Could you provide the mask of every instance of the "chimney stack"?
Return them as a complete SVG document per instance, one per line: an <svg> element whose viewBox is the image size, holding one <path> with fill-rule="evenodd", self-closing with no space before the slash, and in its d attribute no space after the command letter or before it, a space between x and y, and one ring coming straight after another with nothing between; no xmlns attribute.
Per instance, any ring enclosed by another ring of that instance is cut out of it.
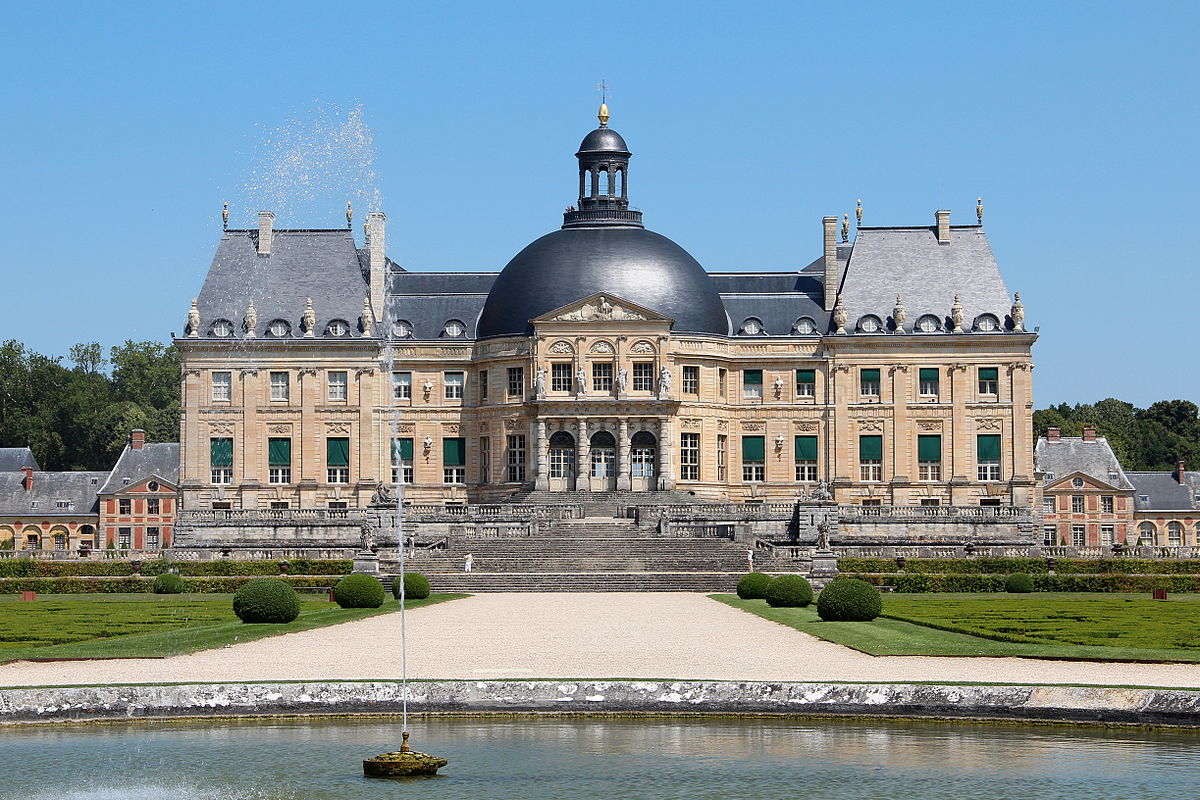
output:
<svg viewBox="0 0 1200 800"><path fill-rule="evenodd" d="M937 234L937 240L939 244L950 244L950 220L951 210L936 210Z"/></svg>
<svg viewBox="0 0 1200 800"><path fill-rule="evenodd" d="M834 216L824 216L823 220L824 254L824 309L828 311L833 309L841 279L841 275L837 259L837 234L838 218Z"/></svg>
<svg viewBox="0 0 1200 800"><path fill-rule="evenodd" d="M25 491L31 491L33 484L33 469L30 467L24 467L22 470L24 477L22 482Z"/></svg>
<svg viewBox="0 0 1200 800"><path fill-rule="evenodd" d="M1061 439L1061 431L1059 427L1053 426L1047 429L1046 436L1048 442L1059 442Z"/></svg>
<svg viewBox="0 0 1200 800"><path fill-rule="evenodd" d="M259 225L258 248L258 255L270 255L272 247L274 213L270 211L258 211Z"/></svg>
<svg viewBox="0 0 1200 800"><path fill-rule="evenodd" d="M1082 441L1087 442L1096 442L1096 431L1095 426L1087 425L1082 428Z"/></svg>
<svg viewBox="0 0 1200 800"><path fill-rule="evenodd" d="M131 431L130 442L130 446L132 450L142 450L145 442L145 431L142 429L135 429Z"/></svg>
<svg viewBox="0 0 1200 800"><path fill-rule="evenodd" d="M370 290L371 305L376 321L382 321L384 314L384 306L386 294L386 267L385 244L386 215L381 210L368 213L366 228L367 247L369 258Z"/></svg>
<svg viewBox="0 0 1200 800"><path fill-rule="evenodd" d="M1183 484L1185 483L1185 462L1182 460L1177 460L1177 463L1175 473L1175 477L1178 483Z"/></svg>

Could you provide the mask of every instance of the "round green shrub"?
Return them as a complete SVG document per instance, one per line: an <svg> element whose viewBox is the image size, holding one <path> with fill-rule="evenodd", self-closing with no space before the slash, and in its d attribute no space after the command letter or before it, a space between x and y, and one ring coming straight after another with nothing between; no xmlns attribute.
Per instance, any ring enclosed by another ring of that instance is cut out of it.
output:
<svg viewBox="0 0 1200 800"><path fill-rule="evenodd" d="M813 601L814 593L811 585L808 580L798 575L781 575L772 580L765 590L764 597L770 607L806 607Z"/></svg>
<svg viewBox="0 0 1200 800"><path fill-rule="evenodd" d="M428 578L418 573L405 573L403 577L403 588L406 599L425 599L430 596L431 590ZM393 580L393 594L398 600L400 596L401 581Z"/></svg>
<svg viewBox="0 0 1200 800"><path fill-rule="evenodd" d="M186 589L184 582L178 574L166 572L158 575L154 580L152 589L153 593L160 594L173 594L184 593Z"/></svg>
<svg viewBox="0 0 1200 800"><path fill-rule="evenodd" d="M341 608L378 608L383 604L385 593L384 587L378 578L371 575L361 574L353 574L340 579L334 588L334 599Z"/></svg>
<svg viewBox="0 0 1200 800"><path fill-rule="evenodd" d="M742 577L738 582L736 591L739 598L744 599L764 599L766 591L772 580L770 576L760 572L752 572Z"/></svg>
<svg viewBox="0 0 1200 800"><path fill-rule="evenodd" d="M292 586L282 580L270 578L257 578L249 581L235 592L233 602L234 613L245 623L286 623L295 620L300 612L300 600Z"/></svg>
<svg viewBox="0 0 1200 800"><path fill-rule="evenodd" d="M882 601L878 590L868 582L853 578L835 578L822 591L817 599L817 612L823 621L869 621L875 619L882 611Z"/></svg>
<svg viewBox="0 0 1200 800"><path fill-rule="evenodd" d="M1010 593L1028 593L1033 591L1033 584L1031 576L1025 573L1014 573L1007 576L1005 583L1005 590Z"/></svg>

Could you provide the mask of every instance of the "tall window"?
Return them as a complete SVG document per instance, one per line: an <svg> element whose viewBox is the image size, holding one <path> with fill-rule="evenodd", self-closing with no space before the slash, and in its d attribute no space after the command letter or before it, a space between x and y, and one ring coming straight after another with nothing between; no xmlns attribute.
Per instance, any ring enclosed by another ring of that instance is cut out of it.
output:
<svg viewBox="0 0 1200 800"><path fill-rule="evenodd" d="M797 435L794 439L795 479L800 482L815 482L818 478L817 468L818 446L817 437L809 435L803 436Z"/></svg>
<svg viewBox="0 0 1200 800"><path fill-rule="evenodd" d="M523 367L509 367L507 370L507 396L510 398L523 398L524 394L524 372Z"/></svg>
<svg viewBox="0 0 1200 800"><path fill-rule="evenodd" d="M1052 525L1043 526L1043 546L1053 546L1057 545L1056 530L1056 526Z"/></svg>
<svg viewBox="0 0 1200 800"><path fill-rule="evenodd" d="M796 392L797 398L815 398L815 369L797 369L795 374Z"/></svg>
<svg viewBox="0 0 1200 800"><path fill-rule="evenodd" d="M524 482L526 478L526 436L523 434L507 435L507 481L512 482Z"/></svg>
<svg viewBox="0 0 1200 800"><path fill-rule="evenodd" d="M565 431L557 431L550 437L549 446L549 478L566 479L574 477L576 453L574 436Z"/></svg>
<svg viewBox="0 0 1200 800"><path fill-rule="evenodd" d="M551 364L551 391L556 392L570 392L572 388L572 364L568 362L555 362Z"/></svg>
<svg viewBox="0 0 1200 800"><path fill-rule="evenodd" d="M1072 537L1072 546L1078 548L1086 547L1086 527L1083 525L1073 525L1071 529Z"/></svg>
<svg viewBox="0 0 1200 800"><path fill-rule="evenodd" d="M268 439L268 479L270 484L287 484L291 482L291 467L292 459L290 438L277 438L273 437Z"/></svg>
<svg viewBox="0 0 1200 800"><path fill-rule="evenodd" d="M590 442L591 476L595 478L608 478L616 474L615 457L617 443L615 438L609 431L598 431L592 437Z"/></svg>
<svg viewBox="0 0 1200 800"><path fill-rule="evenodd" d="M716 466L717 464L717 480L721 482L727 481L728 477L727 470L728 436L720 433L717 437Z"/></svg>
<svg viewBox="0 0 1200 800"><path fill-rule="evenodd" d="M646 431L638 431L631 439L631 476L639 478L654 478L655 470L657 447L657 441L653 434Z"/></svg>
<svg viewBox="0 0 1200 800"><path fill-rule="evenodd" d="M978 371L978 392L980 396L988 398L995 399L998 394L998 368L994 367L980 367Z"/></svg>
<svg viewBox="0 0 1200 800"><path fill-rule="evenodd" d="M1101 496L1101 509L1102 513L1110 514L1114 513L1114 496Z"/></svg>
<svg viewBox="0 0 1200 800"><path fill-rule="evenodd" d="M1000 481L1001 469L1001 436L988 434L990 435L977 435L977 476L979 481Z"/></svg>
<svg viewBox="0 0 1200 800"><path fill-rule="evenodd" d="M882 435L860 435L859 440L859 452L860 480L876 482L882 480Z"/></svg>
<svg viewBox="0 0 1200 800"><path fill-rule="evenodd" d="M1114 541L1114 536L1115 526L1111 525L1102 525L1100 528L1100 544L1103 546L1111 546Z"/></svg>
<svg viewBox="0 0 1200 800"><path fill-rule="evenodd" d="M147 501L146 511L147 515L155 516L161 513L161 498L148 498Z"/></svg>
<svg viewBox="0 0 1200 800"><path fill-rule="evenodd" d="M480 401L482 403L487 401L489 395L488 370L484 369L479 371L478 378Z"/></svg>
<svg viewBox="0 0 1200 800"><path fill-rule="evenodd" d="M610 362L598 362L592 364L593 390L598 393L611 393L613 382L613 364Z"/></svg>
<svg viewBox="0 0 1200 800"><path fill-rule="evenodd" d="M461 400L463 397L464 385L464 372L444 372L444 397L447 399L454 399Z"/></svg>
<svg viewBox="0 0 1200 800"><path fill-rule="evenodd" d="M940 481L942 472L941 468L942 446L940 435L919 435L918 440L918 479L922 481Z"/></svg>
<svg viewBox="0 0 1200 800"><path fill-rule="evenodd" d="M1077 514L1085 512L1084 497L1079 495L1073 495L1071 498L1072 512Z"/></svg>
<svg viewBox="0 0 1200 800"><path fill-rule="evenodd" d="M413 439L409 437L398 437L392 439L392 482L397 484L401 483L408 484L413 483Z"/></svg>
<svg viewBox="0 0 1200 800"><path fill-rule="evenodd" d="M765 436L742 436L742 452L743 482L760 482L765 480Z"/></svg>
<svg viewBox="0 0 1200 800"><path fill-rule="evenodd" d="M214 372L211 374L212 386L212 400L219 402L227 402L231 400L232 372Z"/></svg>
<svg viewBox="0 0 1200 800"><path fill-rule="evenodd" d="M695 481L700 479L700 435L696 433L681 433L680 446L680 479Z"/></svg>
<svg viewBox="0 0 1200 800"><path fill-rule="evenodd" d="M763 370L743 370L743 397L749 399L760 399L763 395L762 387L763 379Z"/></svg>
<svg viewBox="0 0 1200 800"><path fill-rule="evenodd" d="M1168 523L1167 528L1167 545L1175 547L1182 546L1183 542L1183 527L1181 523L1174 521Z"/></svg>
<svg viewBox="0 0 1200 800"><path fill-rule="evenodd" d="M443 478L445 484L465 484L465 471L466 453L465 438L455 437L451 438L443 438Z"/></svg>
<svg viewBox="0 0 1200 800"><path fill-rule="evenodd" d="M120 498L118 501L118 513L122 516L129 516L132 512L132 500L129 498Z"/></svg>
<svg viewBox="0 0 1200 800"><path fill-rule="evenodd" d="M285 402L290 400L290 386L289 373L285 371L274 371L270 373L270 397L272 401L280 401Z"/></svg>
<svg viewBox="0 0 1200 800"><path fill-rule="evenodd" d="M412 399L412 372L392 372L393 399L399 400Z"/></svg>
<svg viewBox="0 0 1200 800"><path fill-rule="evenodd" d="M633 391L642 392L653 392L653 368L654 366L652 362L633 362L632 385Z"/></svg>
<svg viewBox="0 0 1200 800"><path fill-rule="evenodd" d="M1043 513L1054 513L1056 510L1056 498L1052 496L1043 497Z"/></svg>
<svg viewBox="0 0 1200 800"><path fill-rule="evenodd" d="M227 485L232 483L233 469L233 439L229 437L210 438L210 455L211 483L221 485Z"/></svg>
<svg viewBox="0 0 1200 800"><path fill-rule="evenodd" d="M331 401L345 401L348 397L348 383L347 372L343 371L329 371L327 374L327 398Z"/></svg>
<svg viewBox="0 0 1200 800"><path fill-rule="evenodd" d="M690 394L694 395L699 394L699 366L685 366L682 367L682 392L685 394Z"/></svg>
<svg viewBox="0 0 1200 800"><path fill-rule="evenodd" d="M1138 525L1137 531L1138 533L1138 546L1155 544L1157 530L1154 524L1148 521L1144 521Z"/></svg>
<svg viewBox="0 0 1200 800"><path fill-rule="evenodd" d="M118 530L118 547L121 549L130 549L132 546L132 528L128 527L120 527Z"/></svg>
<svg viewBox="0 0 1200 800"><path fill-rule="evenodd" d="M727 396L727 388L728 370L721 367L718 371L718 385L719 397L724 400Z"/></svg>
<svg viewBox="0 0 1200 800"><path fill-rule="evenodd" d="M144 549L156 550L160 548L160 527L147 527L145 533Z"/></svg>
<svg viewBox="0 0 1200 800"><path fill-rule="evenodd" d="M940 374L938 368L919 368L919 393L922 398L936 400L940 393Z"/></svg>
<svg viewBox="0 0 1200 800"><path fill-rule="evenodd" d="M860 393L861 397L876 398L880 397L880 370L876 368L872 369L860 369Z"/></svg>
<svg viewBox="0 0 1200 800"><path fill-rule="evenodd" d="M490 437L485 436L480 438L480 483L485 484L490 483L490 470L491 462L490 445L491 441Z"/></svg>
<svg viewBox="0 0 1200 800"><path fill-rule="evenodd" d="M327 482L333 484L349 484L349 439L345 437L328 437L326 441L326 452Z"/></svg>

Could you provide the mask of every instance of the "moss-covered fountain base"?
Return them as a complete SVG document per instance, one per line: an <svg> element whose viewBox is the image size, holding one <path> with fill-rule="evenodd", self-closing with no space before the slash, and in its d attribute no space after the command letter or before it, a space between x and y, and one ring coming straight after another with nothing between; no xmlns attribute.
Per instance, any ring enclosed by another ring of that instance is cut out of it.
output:
<svg viewBox="0 0 1200 800"><path fill-rule="evenodd" d="M447 759L423 753L412 751L408 742L410 733L402 732L402 747L400 751L382 754L363 761L363 768L365 777L380 777L430 776L436 774L438 769L449 764Z"/></svg>

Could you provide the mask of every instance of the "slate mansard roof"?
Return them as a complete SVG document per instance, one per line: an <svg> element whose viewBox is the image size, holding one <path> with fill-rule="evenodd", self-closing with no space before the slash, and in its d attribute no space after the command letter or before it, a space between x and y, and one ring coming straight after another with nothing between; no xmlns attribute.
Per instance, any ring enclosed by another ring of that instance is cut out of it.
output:
<svg viewBox="0 0 1200 800"><path fill-rule="evenodd" d="M34 471L32 488L27 490L24 483L24 474L20 472L0 472L0 516L17 517L34 524L38 519L65 516L91 515L98 513L97 495L100 487L108 477L108 472L46 472Z"/></svg>
<svg viewBox="0 0 1200 800"><path fill-rule="evenodd" d="M1085 441L1079 437L1062 437L1057 441L1051 442L1045 437L1039 437L1034 453L1036 470L1046 475L1045 482L1051 484L1077 472L1120 489L1129 490L1135 488L1129 475L1124 471L1105 437L1098 437L1093 441ZM1116 478L1111 477L1115 472Z"/></svg>
<svg viewBox="0 0 1200 800"><path fill-rule="evenodd" d="M18 472L23 469L41 470L29 447L6 447L0 449L0 472Z"/></svg>
<svg viewBox="0 0 1200 800"><path fill-rule="evenodd" d="M1135 490L1135 510L1140 512L1145 511L1181 511L1200 510L1200 502L1196 499L1200 494L1200 472L1185 471L1182 484L1173 472L1132 472L1128 473Z"/></svg>
<svg viewBox="0 0 1200 800"><path fill-rule="evenodd" d="M123 487L135 484L148 478L155 477L170 484L173 488L178 486L180 467L179 463L180 447L179 443L149 443L136 450L127 444L107 478L97 494L110 494L120 491Z"/></svg>

